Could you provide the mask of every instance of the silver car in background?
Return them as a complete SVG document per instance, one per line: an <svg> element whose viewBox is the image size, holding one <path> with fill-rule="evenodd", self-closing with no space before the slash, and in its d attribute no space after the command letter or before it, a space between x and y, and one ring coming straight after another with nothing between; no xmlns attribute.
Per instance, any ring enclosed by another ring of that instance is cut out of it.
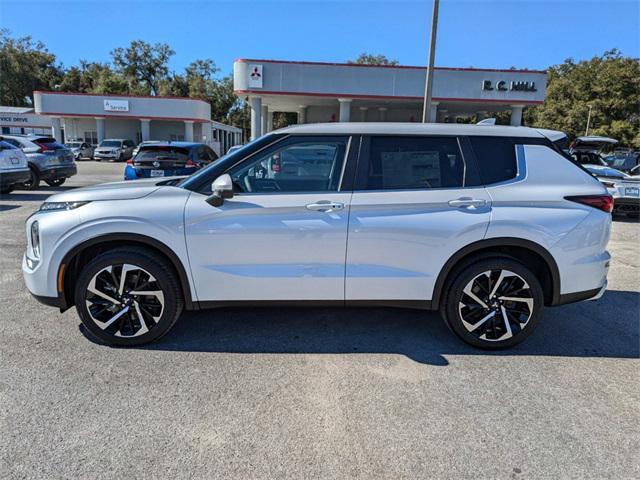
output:
<svg viewBox="0 0 640 480"><path fill-rule="evenodd" d="M77 174L77 168L72 151L65 146L49 136L37 135L2 135L0 139L22 150L27 158L30 171L30 178L22 185L32 191L38 188L41 180L52 186L60 186L70 177Z"/></svg>
<svg viewBox="0 0 640 480"><path fill-rule="evenodd" d="M94 151L94 159L99 161L99 160L122 161L132 158L135 145L133 141L125 139L104 139Z"/></svg>
<svg viewBox="0 0 640 480"><path fill-rule="evenodd" d="M625 173L614 168L596 165L584 165L584 167L598 179L607 189L614 199L613 215L625 214L636 219L640 217L640 178L635 178Z"/></svg>
<svg viewBox="0 0 640 480"><path fill-rule="evenodd" d="M11 144L4 141L0 140L0 194L7 194L14 190L15 187L22 184L30 179L30 172L27 159L24 153L18 148Z"/></svg>
<svg viewBox="0 0 640 480"><path fill-rule="evenodd" d="M94 149L91 145L81 140L72 140L65 143L65 146L71 150L74 155L75 160L80 160L84 158L93 159Z"/></svg>

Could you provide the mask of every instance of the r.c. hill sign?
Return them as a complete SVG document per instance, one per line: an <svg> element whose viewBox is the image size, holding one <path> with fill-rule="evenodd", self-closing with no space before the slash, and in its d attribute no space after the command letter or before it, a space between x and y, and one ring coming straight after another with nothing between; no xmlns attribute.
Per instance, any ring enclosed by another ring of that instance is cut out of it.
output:
<svg viewBox="0 0 640 480"><path fill-rule="evenodd" d="M512 81L508 82L504 80L495 81L495 85L491 80L483 80L482 85L482 90L491 91L491 90L504 91L515 91L536 92L537 90L534 81Z"/></svg>

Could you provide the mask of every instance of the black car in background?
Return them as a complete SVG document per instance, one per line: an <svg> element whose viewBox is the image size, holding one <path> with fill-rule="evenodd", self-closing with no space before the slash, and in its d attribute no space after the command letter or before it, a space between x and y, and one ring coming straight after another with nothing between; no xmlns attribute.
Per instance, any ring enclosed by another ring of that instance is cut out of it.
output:
<svg viewBox="0 0 640 480"><path fill-rule="evenodd" d="M176 176L189 175L212 162L218 159L218 155L207 145L202 143L184 142L178 141L176 142L160 142L141 146L136 156L127 161L124 173L124 180L133 180L143 178Z"/></svg>

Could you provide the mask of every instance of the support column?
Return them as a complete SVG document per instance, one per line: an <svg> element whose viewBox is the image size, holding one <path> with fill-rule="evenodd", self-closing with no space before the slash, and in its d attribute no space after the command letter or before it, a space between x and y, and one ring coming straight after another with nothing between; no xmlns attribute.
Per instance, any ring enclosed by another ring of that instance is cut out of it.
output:
<svg viewBox="0 0 640 480"><path fill-rule="evenodd" d="M140 120L141 126L141 135L142 141L148 141L151 139L150 130L150 119L142 119Z"/></svg>
<svg viewBox="0 0 640 480"><path fill-rule="evenodd" d="M96 117L96 125L97 139L99 145L105 138L105 119L100 117Z"/></svg>
<svg viewBox="0 0 640 480"><path fill-rule="evenodd" d="M385 107L380 107L378 108L379 114L379 121L383 122L386 121L387 117L387 113L388 109Z"/></svg>
<svg viewBox="0 0 640 480"><path fill-rule="evenodd" d="M510 125L513 126L520 126L522 123L522 119L523 105L512 105L511 108L511 112Z"/></svg>
<svg viewBox="0 0 640 480"><path fill-rule="evenodd" d="M359 107L360 112L360 121L365 122L366 122L367 118L367 115L368 107Z"/></svg>
<svg viewBox="0 0 640 480"><path fill-rule="evenodd" d="M192 121L184 121L184 133L185 141L189 142L193 142L194 140L194 122Z"/></svg>
<svg viewBox="0 0 640 480"><path fill-rule="evenodd" d="M263 135L267 133L268 131L268 121L269 111L268 106L264 105L261 108L261 131Z"/></svg>
<svg viewBox="0 0 640 480"><path fill-rule="evenodd" d="M428 119L429 123L436 123L437 121L437 108L439 104L439 102L433 102L432 100L431 105L430 114Z"/></svg>
<svg viewBox="0 0 640 480"><path fill-rule="evenodd" d="M201 137L200 141L201 141L208 144L212 142L213 141L212 136L212 126L211 122L207 121L208 122L201 123Z"/></svg>
<svg viewBox="0 0 640 480"><path fill-rule="evenodd" d="M339 119L340 122L350 122L350 116L351 104L352 100L350 99L339 98L338 100L340 104L340 108Z"/></svg>
<svg viewBox="0 0 640 480"><path fill-rule="evenodd" d="M251 119L251 140L254 140L262 136L261 126L262 122L261 118L262 114L262 102L261 97L250 97Z"/></svg>
<svg viewBox="0 0 640 480"><path fill-rule="evenodd" d="M60 117L53 117L51 118L52 122L52 135L56 140L57 142L62 143L61 126L61 121Z"/></svg>
<svg viewBox="0 0 640 480"><path fill-rule="evenodd" d="M302 124L306 123L306 106L300 105L297 114L297 122L298 124Z"/></svg>
<svg viewBox="0 0 640 480"><path fill-rule="evenodd" d="M273 131L273 123L274 113L273 111L269 111L267 122L267 131L269 132ZM236 143L241 143L240 139L238 139L237 138ZM237 137L240 135L236 134L236 138Z"/></svg>

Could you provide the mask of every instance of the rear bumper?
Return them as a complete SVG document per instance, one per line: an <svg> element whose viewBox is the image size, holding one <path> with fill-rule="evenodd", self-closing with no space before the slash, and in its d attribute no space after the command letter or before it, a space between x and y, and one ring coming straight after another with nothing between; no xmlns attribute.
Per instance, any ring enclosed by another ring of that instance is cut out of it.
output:
<svg viewBox="0 0 640 480"><path fill-rule="evenodd" d="M613 213L632 213L636 214L640 213L640 198L623 197L619 197L614 199L614 204Z"/></svg>
<svg viewBox="0 0 640 480"><path fill-rule="evenodd" d="M53 180L61 178L68 178L77 174L77 168L75 164L71 165L57 166L40 170L40 178L43 180Z"/></svg>
<svg viewBox="0 0 640 480"><path fill-rule="evenodd" d="M4 187L12 185L19 184L26 182L30 179L30 171L27 167L23 169L10 171L0 171L0 186Z"/></svg>
<svg viewBox="0 0 640 480"><path fill-rule="evenodd" d="M188 176L197 171L199 169L193 168L162 169L142 168L137 168L127 164L124 174L124 179L129 180L147 178L159 178L177 176ZM151 177L151 170L162 170L165 174L160 177Z"/></svg>

